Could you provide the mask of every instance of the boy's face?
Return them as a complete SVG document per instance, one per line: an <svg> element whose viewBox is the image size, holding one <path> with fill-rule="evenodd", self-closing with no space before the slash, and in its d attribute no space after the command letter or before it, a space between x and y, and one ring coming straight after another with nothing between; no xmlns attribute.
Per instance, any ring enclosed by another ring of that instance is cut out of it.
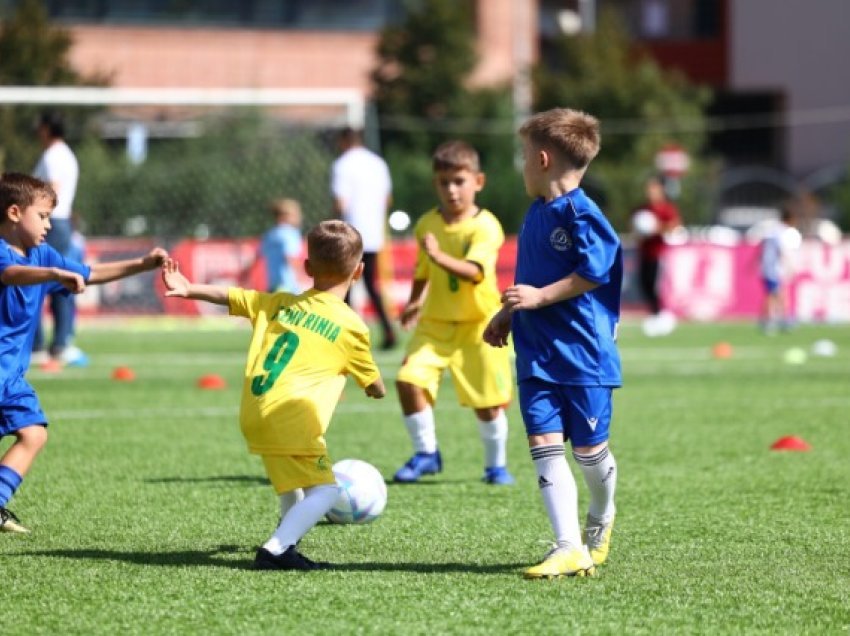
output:
<svg viewBox="0 0 850 636"><path fill-rule="evenodd" d="M532 197L542 196L544 194L545 172L540 148L535 145L527 138L523 138L523 178L527 194Z"/></svg>
<svg viewBox="0 0 850 636"><path fill-rule="evenodd" d="M475 207L475 195L483 188L485 180L484 174L480 172L474 172L466 168L440 170L435 173L434 184L440 201L441 209L444 213L451 215L460 215Z"/></svg>
<svg viewBox="0 0 850 636"><path fill-rule="evenodd" d="M53 210L50 200L44 197L37 197L33 204L22 210L14 205L7 213L8 217L17 222L15 226L17 237L21 248L26 249L37 246L44 242L47 231L51 228L50 217Z"/></svg>

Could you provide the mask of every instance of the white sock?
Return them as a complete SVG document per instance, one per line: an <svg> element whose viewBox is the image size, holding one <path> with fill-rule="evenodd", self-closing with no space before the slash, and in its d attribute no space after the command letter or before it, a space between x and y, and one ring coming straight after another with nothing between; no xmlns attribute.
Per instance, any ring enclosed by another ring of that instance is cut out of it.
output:
<svg viewBox="0 0 850 636"><path fill-rule="evenodd" d="M506 466L506 445L508 434L508 426L506 414L503 409L500 409L497 416L491 421L478 420L478 424L480 437L484 447L485 461L485 467L489 468Z"/></svg>
<svg viewBox="0 0 850 636"><path fill-rule="evenodd" d="M416 453L434 453L437 449L437 445L435 425L433 411L430 406L426 406L426 408L419 412L404 416L404 422Z"/></svg>
<svg viewBox="0 0 850 636"><path fill-rule="evenodd" d="M280 495L280 512L281 520L283 519L289 510L293 506L305 498L304 489L298 488Z"/></svg>
<svg viewBox="0 0 850 636"><path fill-rule="evenodd" d="M275 532L263 547L273 554L278 555L284 552L288 547L296 544L326 513L336 501L339 491L336 485L326 484L304 489L304 498L291 506L284 516Z"/></svg>
<svg viewBox="0 0 850 636"><path fill-rule="evenodd" d="M582 544L578 518L577 489L575 481L566 460L564 446L560 444L536 446L530 449L538 476L538 483L547 513L559 546L580 548Z"/></svg>
<svg viewBox="0 0 850 636"><path fill-rule="evenodd" d="M593 455L582 455L572 452L583 474L590 493L589 514L598 521L606 523L613 519L615 512L614 497L617 478L617 467L615 459L607 446Z"/></svg>

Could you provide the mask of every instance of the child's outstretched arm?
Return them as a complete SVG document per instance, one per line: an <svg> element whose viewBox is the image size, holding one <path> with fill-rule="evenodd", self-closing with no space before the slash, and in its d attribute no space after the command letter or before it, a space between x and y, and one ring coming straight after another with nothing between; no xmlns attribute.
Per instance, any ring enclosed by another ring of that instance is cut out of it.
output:
<svg viewBox="0 0 850 636"><path fill-rule="evenodd" d="M376 381L369 385L365 387L365 392L368 397L379 399L383 398L386 394L386 389L384 384L382 378L379 377Z"/></svg>
<svg viewBox="0 0 850 636"><path fill-rule="evenodd" d="M41 284L56 281L72 293L80 293L84 291L86 283L82 275L71 271L59 268L17 265L13 265L6 268L0 275L0 283L9 286L21 286Z"/></svg>
<svg viewBox="0 0 850 636"><path fill-rule="evenodd" d="M215 285L193 284L180 272L177 261L167 257L162 266L162 279L167 289L166 297L177 297L204 301L225 306L229 304L228 297L228 287Z"/></svg>
<svg viewBox="0 0 850 636"><path fill-rule="evenodd" d="M88 280L89 284L101 284L123 278L159 267L168 256L165 250L157 247L141 258L95 264L91 266L91 273Z"/></svg>
<svg viewBox="0 0 850 636"><path fill-rule="evenodd" d="M539 288L527 285L515 285L506 289L502 296L502 300L505 306L512 311L521 310L533 310L581 295L595 288L600 284L590 281L577 274L573 273L566 277L544 287Z"/></svg>

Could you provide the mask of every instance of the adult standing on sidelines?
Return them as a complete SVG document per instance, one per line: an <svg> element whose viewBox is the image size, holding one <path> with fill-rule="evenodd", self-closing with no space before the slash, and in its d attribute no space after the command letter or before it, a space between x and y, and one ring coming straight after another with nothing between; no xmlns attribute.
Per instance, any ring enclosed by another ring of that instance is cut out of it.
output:
<svg viewBox="0 0 850 636"><path fill-rule="evenodd" d="M337 216L357 229L362 236L364 270L362 278L371 302L379 318L383 331L382 349L390 349L396 345L396 337L385 308L378 286L377 256L385 244L386 215L392 199L392 185L389 170L385 161L375 153L363 146L361 132L346 126L339 134L337 140L340 156L332 163L331 176L331 189L334 200L334 211Z"/></svg>
<svg viewBox="0 0 850 636"><path fill-rule="evenodd" d="M57 194L57 203L51 216L51 227L45 241L65 258L70 258L73 252L72 237L72 212L79 174L79 167L75 155L65 141L65 128L62 114L53 110L42 114L38 122L37 135L44 150L33 172L34 176L50 184ZM50 305L54 326L49 352L44 351L44 331L39 322L33 345L33 359L47 361L49 356L71 365L83 366L88 360L83 352L72 345L76 309L74 295L50 294Z"/></svg>

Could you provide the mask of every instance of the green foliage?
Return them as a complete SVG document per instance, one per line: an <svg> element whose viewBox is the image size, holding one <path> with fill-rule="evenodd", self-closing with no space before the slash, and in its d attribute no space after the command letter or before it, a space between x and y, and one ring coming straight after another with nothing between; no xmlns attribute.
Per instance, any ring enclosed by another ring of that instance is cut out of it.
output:
<svg viewBox="0 0 850 636"><path fill-rule="evenodd" d="M603 12L596 33L561 37L548 65L539 65L534 74L536 111L558 107L569 107L591 113L602 121L602 151L588 171L588 178L596 182L604 189L607 206L605 211L620 230L626 229L630 210L643 199L643 181L654 169L654 155L665 143L673 141L688 150L693 166L682 184L681 206L684 218L692 222L704 219L707 213L704 193L697 188L705 182L710 167L698 159L707 136L704 109L710 97L708 91L689 84L682 76L664 71L652 60L636 51L618 17L612 12Z"/></svg>
<svg viewBox="0 0 850 636"><path fill-rule="evenodd" d="M286 196L301 201L306 224L328 217L331 206L326 177L332 157L330 150L317 133L286 128L254 111L235 111L219 118L203 120L203 134L196 138L152 142L146 162L135 166L127 161L123 147L108 147L99 142L91 142L79 148L78 155L82 168L76 205L85 219L87 233L94 235L122 235L130 219L143 219L144 233L164 237L178 237L195 234L219 237L256 235L268 228L272 221L267 211L270 200Z"/></svg>
<svg viewBox="0 0 850 636"><path fill-rule="evenodd" d="M22 0L13 13L0 23L0 85L41 86L91 84L102 84L106 79L98 76L83 77L72 68L68 55L73 42L69 32L50 23L48 14L40 0ZM35 139L34 129L38 114L43 108L35 106L0 106L0 169L29 172L34 165L40 151ZM91 109L73 109L66 117L69 131L82 132L84 128L84 121L93 114Z"/></svg>
<svg viewBox="0 0 850 636"><path fill-rule="evenodd" d="M499 216L507 231L516 231L527 204L520 176L514 168L515 139L512 130L513 114L510 91L506 86L472 90L468 88L468 80L478 61L475 50L474 3L469 0L450 2L442 0L427 0L410 9L406 23L385 29L378 45L379 62L372 74L375 102L378 110L384 151L393 175L395 205L409 211L415 217L437 204L432 186L431 153L443 141L459 138L471 143L481 154L482 168L488 177L488 182L478 201Z"/></svg>

